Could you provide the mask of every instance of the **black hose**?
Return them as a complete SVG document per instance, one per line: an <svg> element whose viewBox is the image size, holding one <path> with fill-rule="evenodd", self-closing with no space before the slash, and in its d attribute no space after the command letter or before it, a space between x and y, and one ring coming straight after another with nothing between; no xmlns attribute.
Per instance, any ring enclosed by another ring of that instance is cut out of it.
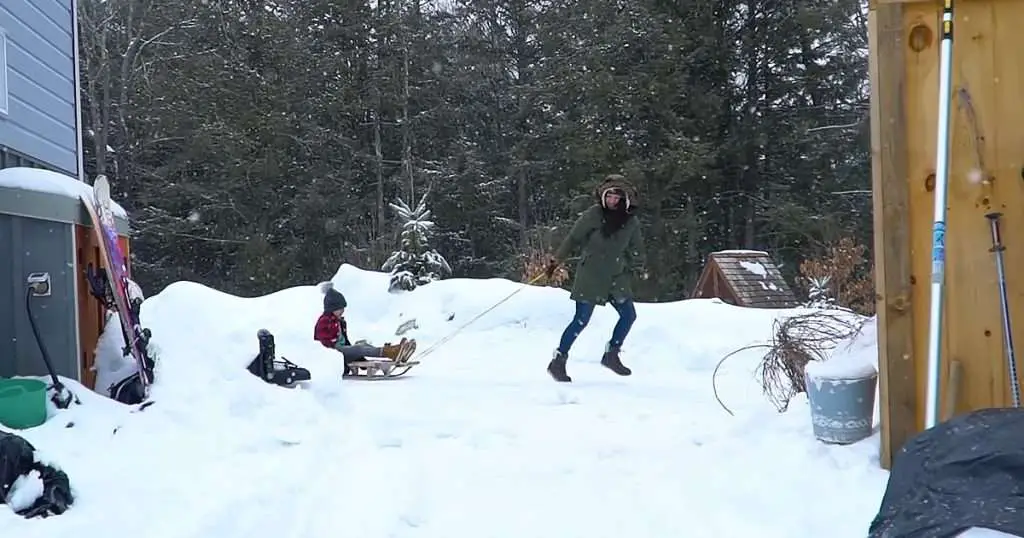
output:
<svg viewBox="0 0 1024 538"><path fill-rule="evenodd" d="M58 408L65 409L70 405L71 399L70 390L67 399L62 396L67 389L60 381L56 373L49 355L46 349L33 315L31 298L32 298L33 289L30 285L26 291L25 304L27 315L35 338L45 364L53 383L53 388L57 391L53 399Z"/></svg>

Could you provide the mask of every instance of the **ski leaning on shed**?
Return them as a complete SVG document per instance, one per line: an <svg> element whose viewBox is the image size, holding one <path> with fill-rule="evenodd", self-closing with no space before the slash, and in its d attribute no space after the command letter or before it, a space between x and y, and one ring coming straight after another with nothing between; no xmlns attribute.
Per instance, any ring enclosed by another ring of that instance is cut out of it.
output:
<svg viewBox="0 0 1024 538"><path fill-rule="evenodd" d="M554 380L560 382L571 382L566 366L570 350L574 342L588 324L596 306L611 304L618 314L619 318L606 345L601 364L621 376L631 375L632 371L621 362L620 353L624 342L636 318L632 285L634 277L646 279L643 239L639 222L635 214L637 207L635 190L622 175L611 174L595 189L596 202L579 217L560 246L547 263L546 272L549 280L561 264L572 254L578 251L580 255L576 266L570 297L575 303L575 315L564 331L547 369Z"/></svg>

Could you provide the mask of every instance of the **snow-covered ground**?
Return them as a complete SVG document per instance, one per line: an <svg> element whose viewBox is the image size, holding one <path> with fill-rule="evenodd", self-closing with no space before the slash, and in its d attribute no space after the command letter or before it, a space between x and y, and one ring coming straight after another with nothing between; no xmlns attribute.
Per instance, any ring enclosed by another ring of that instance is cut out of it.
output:
<svg viewBox="0 0 1024 538"><path fill-rule="evenodd" d="M546 362L573 308L565 291L530 286L438 348L405 378L388 381L341 381L341 356L311 340L322 297L314 285L292 288L259 298L238 298L192 283L178 282L146 300L142 320L152 331L159 359L153 406L138 413L72 384L83 403L22 434L70 476L78 501L67 514L44 520L24 520L0 506L3 537L99 537L125 531L148 538L307 538L349 536L364 538L556 537L561 538L728 538L863 537L878 508L888 475L878 467L878 435L851 446L827 446L813 439L806 400L800 397L781 415L766 400L753 373L762 352L753 349L730 358L718 373L719 394L736 416L726 413L713 397L711 373L721 358L738 347L768 340L773 319L793 312L736 308L711 299L641 305L623 357L635 375L621 379L597 364L615 318L612 308L600 308L574 348L570 362L573 385L555 384L545 372ZM350 337L392 342L397 324L416 317L419 327L412 332L424 350L522 286L505 280L447 280L402 295L387 294L387 275L343 266L332 281L347 296ZM312 370L313 382L308 388L289 390L267 385L244 370L257 351L256 330L266 327L277 336L278 353Z"/></svg>

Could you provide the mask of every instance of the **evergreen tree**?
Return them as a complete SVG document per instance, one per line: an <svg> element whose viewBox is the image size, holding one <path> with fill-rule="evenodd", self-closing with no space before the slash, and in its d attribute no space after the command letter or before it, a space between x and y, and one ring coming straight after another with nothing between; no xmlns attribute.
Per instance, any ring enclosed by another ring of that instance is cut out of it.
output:
<svg viewBox="0 0 1024 538"><path fill-rule="evenodd" d="M445 258L429 245L435 224L431 219L431 213L426 204L426 193L413 210L399 197L396 202L388 204L397 214L401 224L400 241L400 249L392 253L382 266L382 270L391 272L391 277L389 291L403 290L410 291L418 286L441 279L443 275L451 274L452 270Z"/></svg>
<svg viewBox="0 0 1024 538"><path fill-rule="evenodd" d="M794 280L803 261L842 239L871 248L871 203L866 6L861 0L544 0L386 0L269 0L183 5L167 0L79 0L84 157L89 178L105 171L133 223L133 274L144 287L158 289L178 280L197 281L233 294L252 295L315 281L344 263L379 268L393 251L427 253L399 243L418 228L446 258L408 270L406 287L414 287L419 273L475 278L514 277L532 252L546 252L562 239L583 206L592 202L592 188L607 172L623 173L637 188L651 276L635 289L641 301L669 301L689 296L710 251L738 248L768 250ZM841 304L874 305L869 271L858 269L856 287L832 275L829 295ZM402 222L388 202L401 195L413 203L426 191L434 192L428 226ZM414 258L395 257L387 266L412 266Z"/></svg>

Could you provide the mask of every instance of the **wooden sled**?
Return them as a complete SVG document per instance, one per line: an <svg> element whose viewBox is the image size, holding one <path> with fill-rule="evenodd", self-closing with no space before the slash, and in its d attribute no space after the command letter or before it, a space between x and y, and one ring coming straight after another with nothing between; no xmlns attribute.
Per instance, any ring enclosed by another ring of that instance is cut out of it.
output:
<svg viewBox="0 0 1024 538"><path fill-rule="evenodd" d="M398 378L406 374L412 368L420 363L419 361L408 361L400 364L387 359L380 359L378 360L372 360L356 361L349 363L349 367L354 369L359 373L353 374L347 374L342 377L345 379L376 380L394 379Z"/></svg>

